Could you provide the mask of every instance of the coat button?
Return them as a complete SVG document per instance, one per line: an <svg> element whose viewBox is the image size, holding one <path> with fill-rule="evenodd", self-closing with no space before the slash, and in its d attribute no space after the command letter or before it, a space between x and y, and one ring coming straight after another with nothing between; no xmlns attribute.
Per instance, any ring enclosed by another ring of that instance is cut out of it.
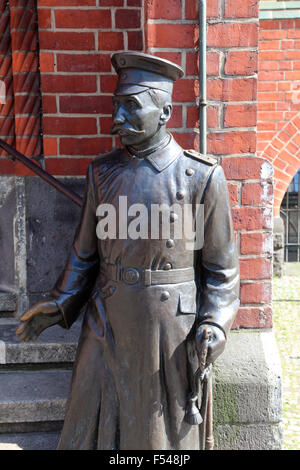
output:
<svg viewBox="0 0 300 470"><path fill-rule="evenodd" d="M178 191L176 195L177 199L181 200L182 199L184 198L184 193L181 189L180 191Z"/></svg>
<svg viewBox="0 0 300 470"><path fill-rule="evenodd" d="M194 174L194 170L191 168L187 168L186 171L186 175L188 176L192 176Z"/></svg>
<svg viewBox="0 0 300 470"><path fill-rule="evenodd" d="M168 241L167 239L166 246L169 248L174 247L174 240L170 239Z"/></svg>
<svg viewBox="0 0 300 470"><path fill-rule="evenodd" d="M167 263L165 264L163 269L165 270L169 270L172 269L172 265L169 263Z"/></svg>
<svg viewBox="0 0 300 470"><path fill-rule="evenodd" d="M168 291L163 291L161 295L161 301L165 301L169 299L170 295Z"/></svg>
<svg viewBox="0 0 300 470"><path fill-rule="evenodd" d="M176 213L172 212L170 214L170 221L173 222L177 220L178 220L178 215Z"/></svg>
<svg viewBox="0 0 300 470"><path fill-rule="evenodd" d="M134 284L138 282L139 278L139 273L137 269L133 268L125 268L124 272L123 273L123 281L128 284Z"/></svg>
<svg viewBox="0 0 300 470"><path fill-rule="evenodd" d="M108 293L110 296L113 295L113 294L115 290L115 286L110 286L108 290Z"/></svg>

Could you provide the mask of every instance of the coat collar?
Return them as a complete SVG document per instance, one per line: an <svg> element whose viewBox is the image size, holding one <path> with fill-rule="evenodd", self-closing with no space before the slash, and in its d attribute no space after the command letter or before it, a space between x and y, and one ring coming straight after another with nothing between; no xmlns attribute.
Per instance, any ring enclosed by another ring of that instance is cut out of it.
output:
<svg viewBox="0 0 300 470"><path fill-rule="evenodd" d="M144 159L148 161L158 172L162 172L164 170L174 162L179 156L182 152L182 149L177 143L170 133L170 138L167 144L161 148L159 148L153 152L152 151L149 155L145 155ZM126 149L132 159L135 157L129 149Z"/></svg>

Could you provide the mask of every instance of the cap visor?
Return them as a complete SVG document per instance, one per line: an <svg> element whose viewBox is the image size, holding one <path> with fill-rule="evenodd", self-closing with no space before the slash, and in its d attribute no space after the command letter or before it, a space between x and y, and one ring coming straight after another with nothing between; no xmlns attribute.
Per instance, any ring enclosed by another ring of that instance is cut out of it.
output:
<svg viewBox="0 0 300 470"><path fill-rule="evenodd" d="M125 95L138 94L147 90L148 90L148 87L141 86L134 84L124 84L122 85L117 87L114 93L114 95Z"/></svg>

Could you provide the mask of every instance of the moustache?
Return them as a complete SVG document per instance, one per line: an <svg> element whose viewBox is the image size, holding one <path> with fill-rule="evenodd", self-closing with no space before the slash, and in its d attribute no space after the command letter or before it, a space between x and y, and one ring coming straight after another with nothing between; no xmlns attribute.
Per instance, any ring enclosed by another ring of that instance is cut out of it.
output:
<svg viewBox="0 0 300 470"><path fill-rule="evenodd" d="M123 127L119 125L114 125L111 129L111 134L115 134L124 135L134 136L141 135L145 134L145 130L143 130L139 131L132 128Z"/></svg>

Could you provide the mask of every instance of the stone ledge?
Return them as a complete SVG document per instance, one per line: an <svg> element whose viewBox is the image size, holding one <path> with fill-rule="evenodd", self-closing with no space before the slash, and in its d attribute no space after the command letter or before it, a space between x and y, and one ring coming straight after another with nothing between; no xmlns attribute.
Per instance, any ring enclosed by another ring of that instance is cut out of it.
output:
<svg viewBox="0 0 300 470"><path fill-rule="evenodd" d="M216 427L214 431L215 446L215 450L280 450L281 448L280 442L282 441L282 427L279 423L275 425L259 424L245 425L240 426L234 425L221 425Z"/></svg>
<svg viewBox="0 0 300 470"><path fill-rule="evenodd" d="M19 372L1 372L0 377L0 423L8 424L11 423L30 423L48 421L60 421L64 419L66 399L69 394L72 371L64 370L49 370L47 371L29 372L25 371Z"/></svg>
<svg viewBox="0 0 300 470"><path fill-rule="evenodd" d="M4 434L0 435L0 451L3 450L56 450L58 442L60 433L48 432L50 433L38 433Z"/></svg>
<svg viewBox="0 0 300 470"><path fill-rule="evenodd" d="M16 310L17 306L17 294L15 293L0 292L0 311L3 312L13 312Z"/></svg>
<svg viewBox="0 0 300 470"><path fill-rule="evenodd" d="M29 363L33 364L40 363L69 363L74 361L81 326L81 322L76 322L70 330L65 330L59 326L55 326L44 331L40 336L36 342L29 342L27 343L19 341L15 333L17 322L12 322L0 323L0 364L24 364Z"/></svg>
<svg viewBox="0 0 300 470"><path fill-rule="evenodd" d="M241 330L231 332L225 352L216 362L214 369L214 383L213 387L214 399L214 424L216 431L216 438L219 448L228 448L233 445L232 449L249 449L250 444L252 449L280 449L282 444L281 428L282 410L281 387L281 366L274 335L271 330ZM265 438L258 438L265 433Z"/></svg>

